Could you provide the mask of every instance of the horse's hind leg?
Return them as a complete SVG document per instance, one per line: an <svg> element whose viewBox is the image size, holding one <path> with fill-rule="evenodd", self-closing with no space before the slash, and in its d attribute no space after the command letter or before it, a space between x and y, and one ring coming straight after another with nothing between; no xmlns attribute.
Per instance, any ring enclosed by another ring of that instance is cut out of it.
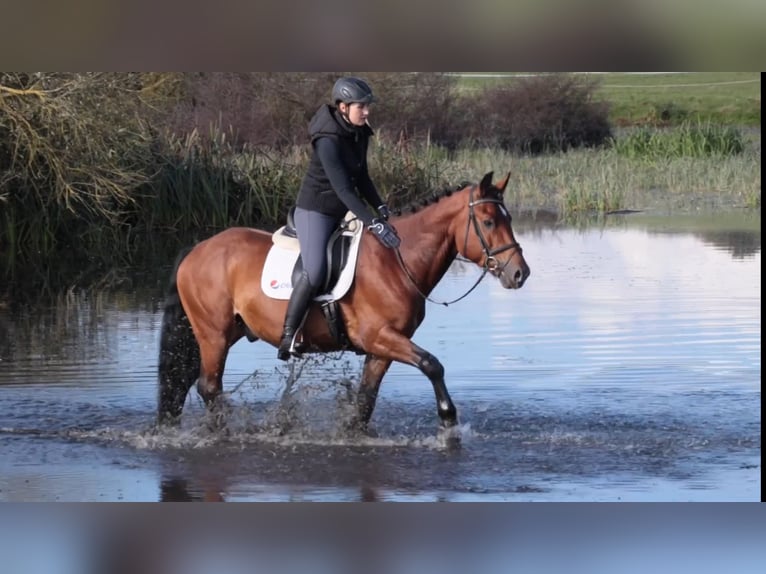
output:
<svg viewBox="0 0 766 574"><path fill-rule="evenodd" d="M176 292L174 290L167 298L164 312L161 332L158 371L158 423L163 424L179 424L184 403L189 390L199 375L200 369L200 351L185 311Z"/></svg>
<svg viewBox="0 0 766 574"><path fill-rule="evenodd" d="M185 401L189 390L197 378L199 371L199 359L197 355L194 371L188 370L188 364L179 362L179 368L166 371L160 379L159 388L158 423L174 425L179 423Z"/></svg>
<svg viewBox="0 0 766 574"><path fill-rule="evenodd" d="M199 337L204 342L200 345L201 365L200 375L197 384L197 392L204 402L208 411L217 415L221 415L220 410L222 406L222 380L225 362L228 352L229 344L224 334L208 334L204 337ZM223 421L220 416L216 417L216 426L220 426Z"/></svg>
<svg viewBox="0 0 766 574"><path fill-rule="evenodd" d="M369 353L366 357L356 401L357 413L348 426L350 430L365 432L375 407L381 381L391 364L391 360L378 357Z"/></svg>

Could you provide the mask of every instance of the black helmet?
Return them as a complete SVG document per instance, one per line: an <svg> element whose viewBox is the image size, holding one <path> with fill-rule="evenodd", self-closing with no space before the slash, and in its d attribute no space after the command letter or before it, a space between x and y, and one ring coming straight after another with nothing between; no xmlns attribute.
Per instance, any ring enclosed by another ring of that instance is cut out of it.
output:
<svg viewBox="0 0 766 574"><path fill-rule="evenodd" d="M332 93L332 98L334 103L342 102L347 103L359 103L368 104L375 101L371 88L364 80L356 77L342 77L335 82Z"/></svg>

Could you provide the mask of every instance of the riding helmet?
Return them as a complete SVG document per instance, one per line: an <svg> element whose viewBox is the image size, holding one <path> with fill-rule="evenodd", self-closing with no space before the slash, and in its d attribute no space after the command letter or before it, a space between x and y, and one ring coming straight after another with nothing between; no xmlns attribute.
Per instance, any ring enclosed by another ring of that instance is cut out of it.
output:
<svg viewBox="0 0 766 574"><path fill-rule="evenodd" d="M356 103L370 104L375 100L371 88L364 80L356 77L342 77L335 82L332 93L333 102Z"/></svg>

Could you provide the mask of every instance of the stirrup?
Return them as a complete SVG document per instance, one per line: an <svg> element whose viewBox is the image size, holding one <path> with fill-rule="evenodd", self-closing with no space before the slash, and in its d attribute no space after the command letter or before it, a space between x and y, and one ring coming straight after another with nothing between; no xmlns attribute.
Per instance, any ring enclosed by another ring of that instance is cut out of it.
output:
<svg viewBox="0 0 766 574"><path fill-rule="evenodd" d="M278 348L278 354L277 356L279 360L287 361L292 357L301 358L301 354L298 350L296 346L296 341L298 333L297 331L292 337L290 341L289 346L285 345L285 337L283 337Z"/></svg>

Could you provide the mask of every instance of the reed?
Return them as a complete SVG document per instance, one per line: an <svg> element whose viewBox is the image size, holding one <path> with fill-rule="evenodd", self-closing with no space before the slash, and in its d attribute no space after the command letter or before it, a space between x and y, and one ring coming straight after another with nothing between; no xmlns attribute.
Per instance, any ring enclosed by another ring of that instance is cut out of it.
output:
<svg viewBox="0 0 766 574"><path fill-rule="evenodd" d="M231 132L212 126L209 134L202 138L196 129L182 138L169 134L157 159L158 168L155 177L144 193L140 208L141 223L147 230L170 230L183 232L193 230L207 231L237 225L274 225L284 217L298 189L302 164L306 162L300 151L291 154L234 145L235 138Z"/></svg>
<svg viewBox="0 0 766 574"><path fill-rule="evenodd" d="M470 178L489 169L511 169L512 175L505 201L515 212L545 210L554 211L565 217L588 212L605 212L626 209L680 210L700 207L719 208L736 206L759 209L761 196L760 135L746 142L744 150L736 155L657 157L650 159L623 155L613 148L596 150L588 149L541 156L518 156L498 150L463 150L454 156L452 164Z"/></svg>
<svg viewBox="0 0 766 574"><path fill-rule="evenodd" d="M391 209L398 209L428 195L438 189L454 183L448 180L448 171L449 155L443 147L431 145L429 141L417 142L400 137L396 142L385 139L376 140L371 147L369 166L371 177Z"/></svg>
<svg viewBox="0 0 766 574"><path fill-rule="evenodd" d="M644 127L630 133L624 137L613 140L613 145L618 154L633 158L645 158L651 160L658 158L677 157L695 157L728 156L740 154L745 150L744 136L737 128L698 121L686 121L676 128L670 130Z"/></svg>
<svg viewBox="0 0 766 574"><path fill-rule="evenodd" d="M260 225L275 228L284 222L287 212L293 205L297 196L305 169L309 160L305 147L295 147L278 151L273 150L255 149L246 147L244 151L232 159L232 167L235 179L246 184L247 193L235 217L241 224Z"/></svg>

